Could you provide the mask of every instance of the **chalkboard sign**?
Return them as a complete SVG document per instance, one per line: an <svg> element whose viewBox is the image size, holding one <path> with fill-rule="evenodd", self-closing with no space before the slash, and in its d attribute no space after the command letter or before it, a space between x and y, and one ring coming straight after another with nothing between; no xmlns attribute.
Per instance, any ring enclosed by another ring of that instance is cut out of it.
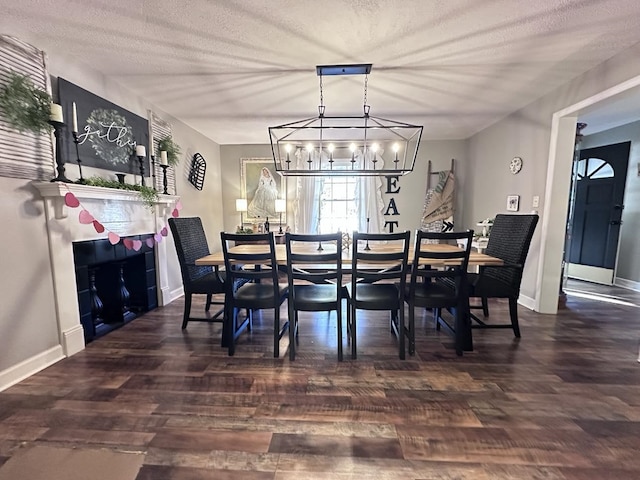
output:
<svg viewBox="0 0 640 480"><path fill-rule="evenodd" d="M66 127L65 146L65 159L68 164L78 161L72 135L73 109L73 101L76 105L78 134L78 155L83 165L125 173L140 175L139 161L135 154L135 145L144 145L147 150L147 156L144 161L145 176L150 176L148 140L149 135L148 120L133 113L69 82L59 77L58 82L59 100L63 108Z"/></svg>

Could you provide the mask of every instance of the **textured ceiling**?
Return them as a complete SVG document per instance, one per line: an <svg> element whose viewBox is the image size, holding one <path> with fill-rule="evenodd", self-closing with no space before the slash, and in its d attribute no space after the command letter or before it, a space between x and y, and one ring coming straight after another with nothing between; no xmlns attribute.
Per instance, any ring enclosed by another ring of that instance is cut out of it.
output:
<svg viewBox="0 0 640 480"><path fill-rule="evenodd" d="M14 35L42 49L63 52L95 68L221 144L238 143L268 143L267 127L316 115L319 102L319 82L314 69L317 64L372 63L374 68L368 78L368 100L372 115L425 125L424 137L431 139L461 139L477 132L632 45L640 41L640 0L189 0L69 0L1 0L0 33ZM364 76L324 77L324 101L327 115L362 113Z"/></svg>

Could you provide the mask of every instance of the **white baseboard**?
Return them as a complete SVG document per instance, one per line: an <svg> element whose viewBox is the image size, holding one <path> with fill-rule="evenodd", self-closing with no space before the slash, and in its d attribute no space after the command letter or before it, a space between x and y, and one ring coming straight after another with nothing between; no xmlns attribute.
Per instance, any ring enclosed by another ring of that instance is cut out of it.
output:
<svg viewBox="0 0 640 480"><path fill-rule="evenodd" d="M62 345L58 345L54 347L21 362L1 372L0 373L0 392L38 372L64 358Z"/></svg>
<svg viewBox="0 0 640 480"><path fill-rule="evenodd" d="M169 290L169 288L161 288L161 307L169 304L178 298L184 295L184 291L183 286L181 286L173 290Z"/></svg>
<svg viewBox="0 0 640 480"><path fill-rule="evenodd" d="M62 332L62 345L64 354L69 357L81 351L85 348L84 331L83 326L79 324Z"/></svg>
<svg viewBox="0 0 640 480"><path fill-rule="evenodd" d="M640 292L640 282L638 282L621 278L620 277L616 277L614 281L614 285L617 286L628 289Z"/></svg>
<svg viewBox="0 0 640 480"><path fill-rule="evenodd" d="M535 310L535 299L530 297L525 296L521 294L518 299L518 303L523 306L533 311Z"/></svg>

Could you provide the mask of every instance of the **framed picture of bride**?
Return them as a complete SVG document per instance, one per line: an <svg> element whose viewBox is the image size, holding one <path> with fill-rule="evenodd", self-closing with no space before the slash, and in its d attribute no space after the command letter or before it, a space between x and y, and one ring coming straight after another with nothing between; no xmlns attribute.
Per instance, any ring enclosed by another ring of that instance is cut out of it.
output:
<svg viewBox="0 0 640 480"><path fill-rule="evenodd" d="M264 222L268 217L271 223L275 224L278 220L280 212L276 212L276 199L285 199L285 190L282 176L276 172L272 158L241 158L241 196L247 200L247 209L245 221L250 223L255 222Z"/></svg>

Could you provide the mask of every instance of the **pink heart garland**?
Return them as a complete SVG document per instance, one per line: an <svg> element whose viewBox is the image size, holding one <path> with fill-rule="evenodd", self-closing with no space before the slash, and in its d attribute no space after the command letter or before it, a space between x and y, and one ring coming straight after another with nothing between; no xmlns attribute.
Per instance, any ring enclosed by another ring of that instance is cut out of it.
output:
<svg viewBox="0 0 640 480"><path fill-rule="evenodd" d="M172 212L172 216L175 218L179 217L179 211L176 207Z"/></svg>
<svg viewBox="0 0 640 480"><path fill-rule="evenodd" d="M105 228L99 221L95 220L93 221L93 225L97 233L103 233L105 229Z"/></svg>
<svg viewBox="0 0 640 480"><path fill-rule="evenodd" d="M178 201L176 204L175 208L179 210L183 209L182 208L182 205L181 201Z"/></svg>
<svg viewBox="0 0 640 480"><path fill-rule="evenodd" d="M109 232L108 235L109 242L113 245L116 245L120 240L120 236L113 232Z"/></svg>
<svg viewBox="0 0 640 480"><path fill-rule="evenodd" d="M94 218L89 212L85 210L81 210L81 211L79 215L79 222L82 224L88 224L93 223L94 219Z"/></svg>
<svg viewBox="0 0 640 480"><path fill-rule="evenodd" d="M150 248L152 248L154 245L155 241L153 237L148 237L145 241L146 245Z"/></svg>
<svg viewBox="0 0 640 480"><path fill-rule="evenodd" d="M165 237L168 235L168 231L166 227L166 226L161 229L160 234Z"/></svg>
<svg viewBox="0 0 640 480"><path fill-rule="evenodd" d="M124 239L123 242L123 244L127 250L129 250L133 249L133 241L130 239Z"/></svg>
<svg viewBox="0 0 640 480"><path fill-rule="evenodd" d="M140 240L134 240L133 243L133 248L135 251L139 251L142 247L142 241Z"/></svg>
<svg viewBox="0 0 640 480"><path fill-rule="evenodd" d="M65 202L66 206L73 208L77 208L80 204L79 200L77 198L73 193L69 192L65 194Z"/></svg>
<svg viewBox="0 0 640 480"><path fill-rule="evenodd" d="M154 233L154 239L156 243L161 243L162 239L162 236L160 234L156 233L155 235Z"/></svg>

